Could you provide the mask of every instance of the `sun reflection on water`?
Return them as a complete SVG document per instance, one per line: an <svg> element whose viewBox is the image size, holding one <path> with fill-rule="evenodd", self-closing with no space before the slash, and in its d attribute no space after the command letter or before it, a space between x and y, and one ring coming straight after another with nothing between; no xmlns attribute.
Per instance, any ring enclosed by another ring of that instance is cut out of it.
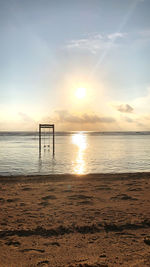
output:
<svg viewBox="0 0 150 267"><path fill-rule="evenodd" d="M77 146L78 150L76 160L75 158L75 162L74 173L77 174L83 174L85 173L86 161L85 163L84 153L87 147L87 145L86 134L85 136L82 132L80 133L79 133L72 135L72 143Z"/></svg>

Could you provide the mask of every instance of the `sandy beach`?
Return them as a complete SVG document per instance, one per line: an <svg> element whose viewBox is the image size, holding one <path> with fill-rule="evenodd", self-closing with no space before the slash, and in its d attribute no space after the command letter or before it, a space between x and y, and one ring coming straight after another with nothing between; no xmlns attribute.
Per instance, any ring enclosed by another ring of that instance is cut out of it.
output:
<svg viewBox="0 0 150 267"><path fill-rule="evenodd" d="M79 176L72 175L38 176L24 176L0 177L0 205L1 209L0 222L0 266L18 267L21 266L57 266L73 267L77 266L81 267L132 266L150 266L150 199L149 195L150 185L150 173L135 173L133 174L95 174Z"/></svg>

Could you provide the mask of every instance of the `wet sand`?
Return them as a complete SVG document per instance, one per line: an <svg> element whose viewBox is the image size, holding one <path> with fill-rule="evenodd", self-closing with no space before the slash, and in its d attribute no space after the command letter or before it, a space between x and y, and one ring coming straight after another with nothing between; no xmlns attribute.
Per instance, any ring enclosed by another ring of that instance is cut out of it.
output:
<svg viewBox="0 0 150 267"><path fill-rule="evenodd" d="M4 177L0 176L0 266L18 266L54 266L77 267L136 266L150 266L150 173L136 173L134 174L94 174L82 176L69 175L41 176L20 176Z"/></svg>

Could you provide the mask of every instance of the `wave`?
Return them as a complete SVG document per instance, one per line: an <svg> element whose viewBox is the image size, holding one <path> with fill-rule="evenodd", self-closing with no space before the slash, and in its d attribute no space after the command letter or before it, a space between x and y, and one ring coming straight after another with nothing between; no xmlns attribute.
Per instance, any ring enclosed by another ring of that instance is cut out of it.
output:
<svg viewBox="0 0 150 267"><path fill-rule="evenodd" d="M109 131L105 132L89 131L56 131L55 134L57 136L66 136L78 133L81 133L85 135L97 136L104 135L110 135L110 136L114 135L118 136L116 135L150 135L150 131ZM0 136L37 136L40 134L36 131L0 131ZM47 132L49 131L44 132L43 130L43 135L46 134L44 135L52 134L52 132Z"/></svg>

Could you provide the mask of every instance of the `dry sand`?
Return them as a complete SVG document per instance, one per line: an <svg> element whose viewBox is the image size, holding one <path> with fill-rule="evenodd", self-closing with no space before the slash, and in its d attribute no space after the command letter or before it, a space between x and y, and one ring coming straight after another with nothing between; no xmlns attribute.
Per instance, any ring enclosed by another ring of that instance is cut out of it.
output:
<svg viewBox="0 0 150 267"><path fill-rule="evenodd" d="M69 267L78 266L82 267L127 266L150 266L150 173L139 173L135 174L117 174L74 176L68 175L46 176L8 177L0 177L0 267L7 266L13 267L14 266L62 266Z"/></svg>

